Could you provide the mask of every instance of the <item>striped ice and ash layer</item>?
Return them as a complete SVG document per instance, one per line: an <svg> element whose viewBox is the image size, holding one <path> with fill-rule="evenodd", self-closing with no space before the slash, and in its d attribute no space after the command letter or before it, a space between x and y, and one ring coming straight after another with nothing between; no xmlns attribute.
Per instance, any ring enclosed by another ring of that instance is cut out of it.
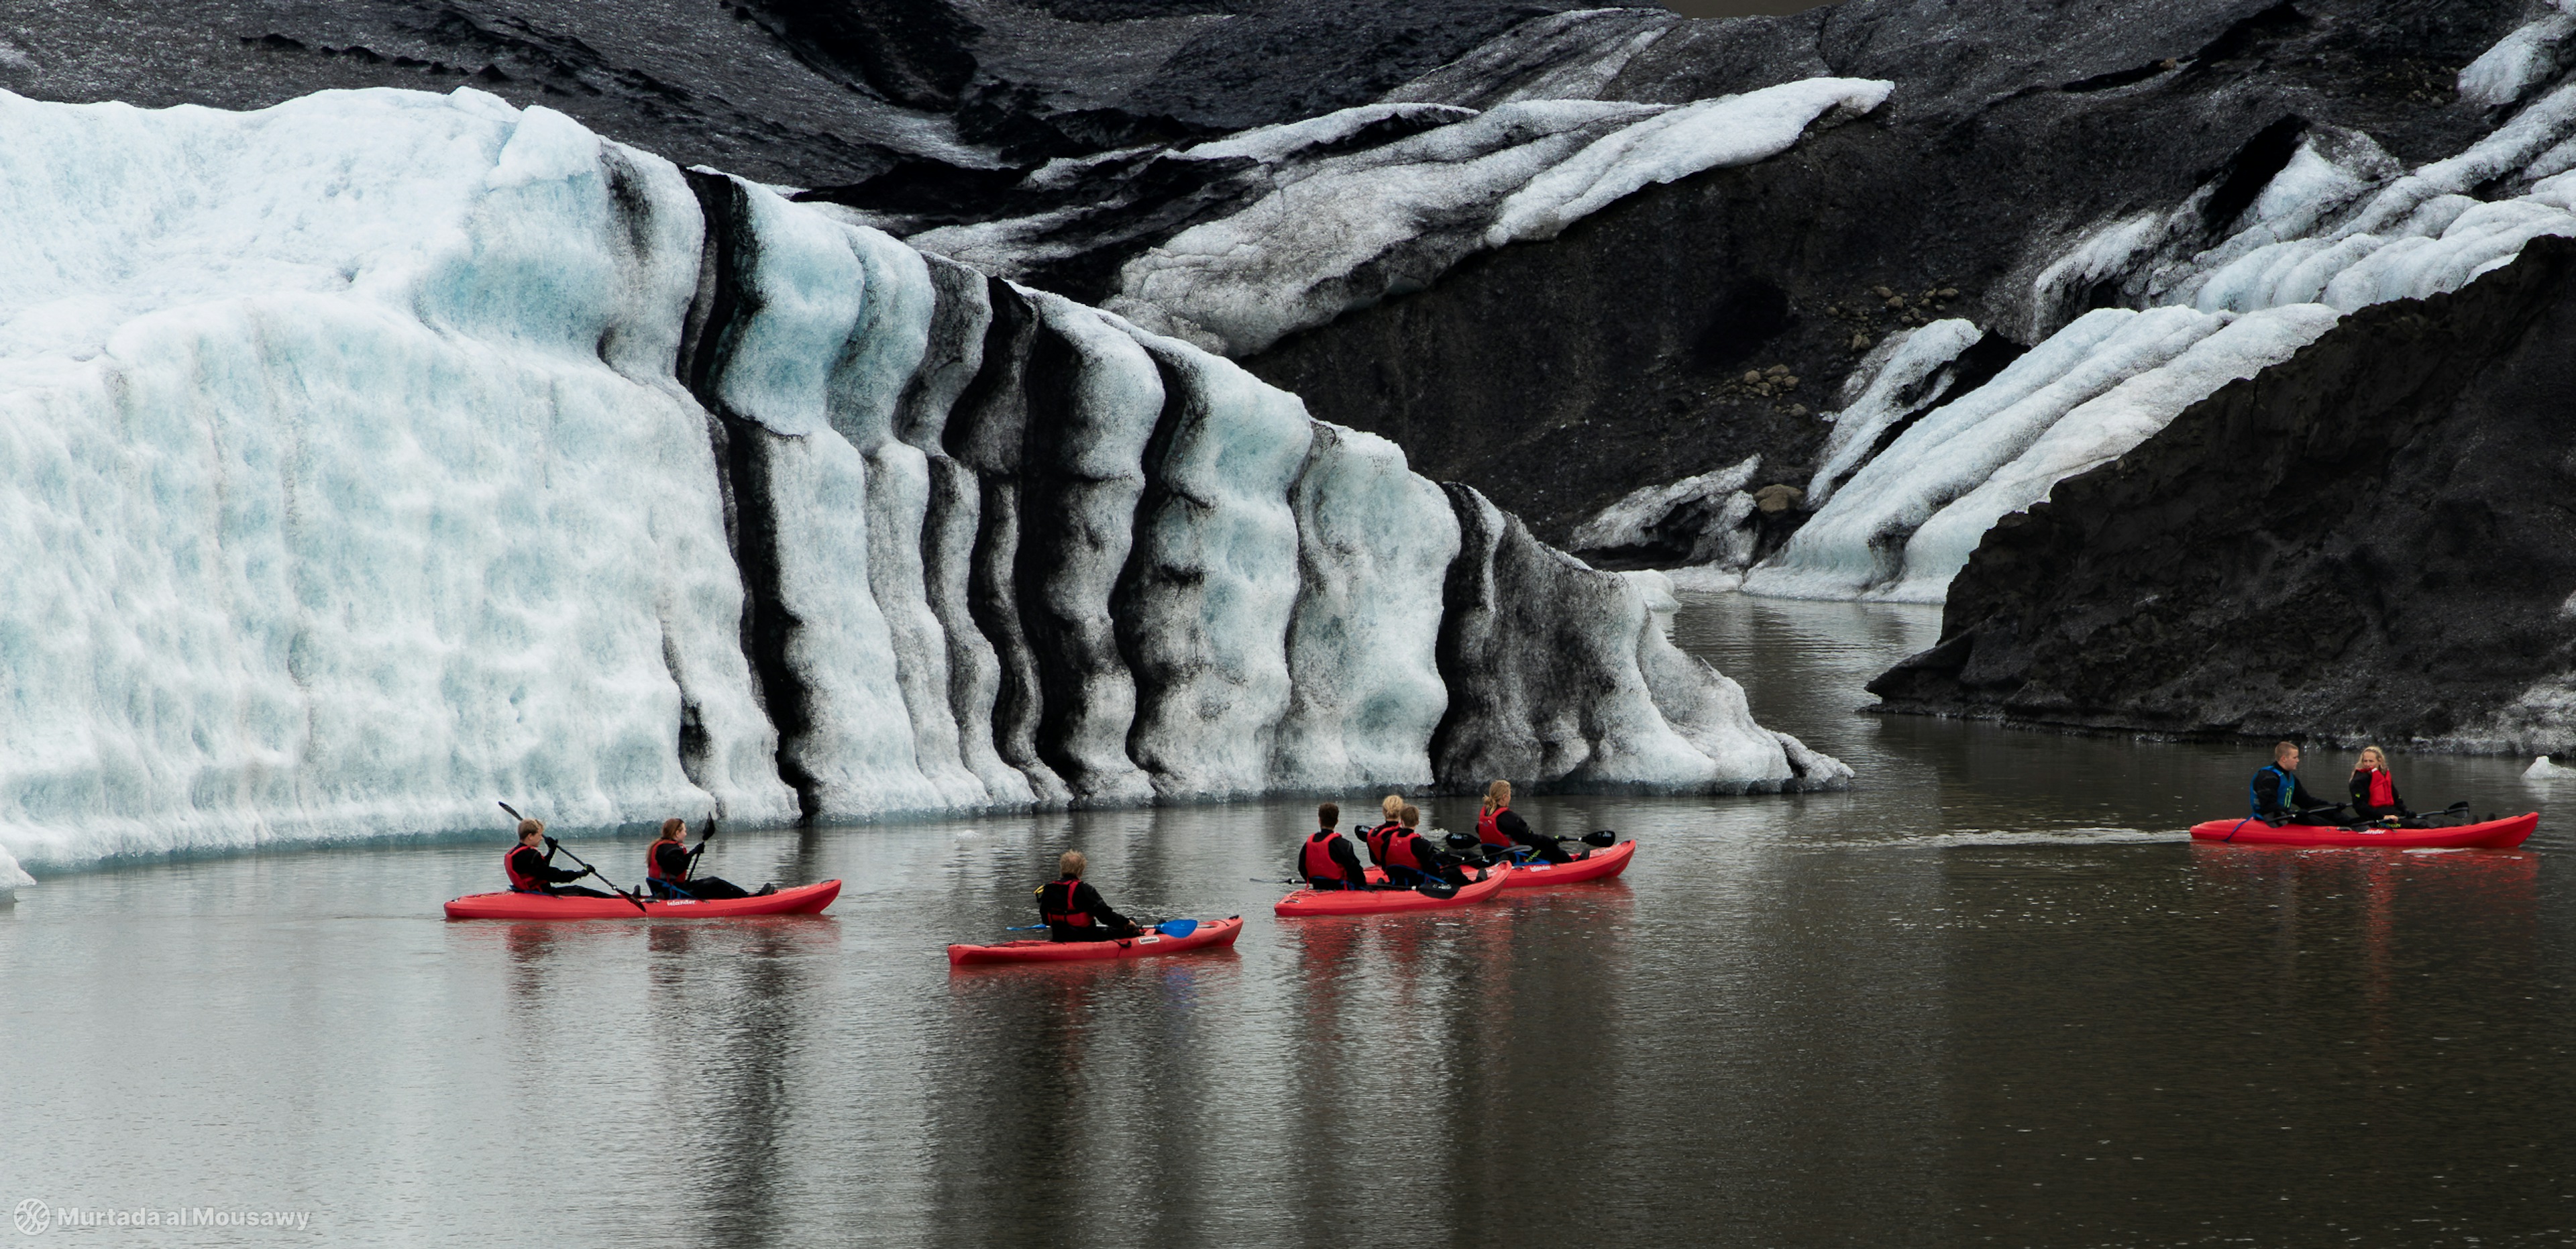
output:
<svg viewBox="0 0 2576 1249"><path fill-rule="evenodd" d="M498 796L571 828L707 813L764 822L1512 779L1727 792L1835 785L1848 773L1753 723L1733 682L1669 649L1634 585L1541 549L1480 499L1444 494L1383 439L1310 421L1297 399L1192 346L925 255L733 179L605 142L562 115L481 95L370 91L314 95L255 113L44 104L0 93L0 229L19 244L0 273L0 602L0 849L31 862L489 828ZM1529 673L1548 646L1581 646L1581 661Z"/></svg>
<svg viewBox="0 0 2576 1249"><path fill-rule="evenodd" d="M1234 179L1235 210L1193 224L1125 261L1103 306L1139 324L1228 356L1255 354L1289 333L1327 323L1347 311L1428 286L1468 255L1516 243L1552 239L1574 222L1648 185L1769 158L1794 146L1813 126L1876 110L1893 88L1883 80L1816 78L1678 106L1563 98L1515 100L1484 111L1427 103L1379 103L1247 132L1166 154L1179 162L1250 162ZM1090 245L1068 240L1087 224L1084 213L1065 212L928 230L910 237L921 248L1001 274L1022 274ZM1041 169L1031 183L1076 173Z"/></svg>
<svg viewBox="0 0 2576 1249"><path fill-rule="evenodd" d="M2344 315L2374 303L2451 291L2512 260L2532 237L2576 234L2576 82L2563 82L2563 66L2576 65L2576 20L2554 10L2509 37L2461 73L2461 92L2474 101L2522 106L2485 138L2453 157L2407 170L2360 133L2312 130L2215 247L2178 246L2197 235L2209 186L2173 211L2119 221L2089 236L2039 272L2033 296L2035 347L1989 382L1926 413L1835 486L1848 455L1830 455L1816 482L1824 502L1783 548L1744 578L1746 590L1776 596L1937 602L1994 522L2045 499L2057 482L2127 454L2192 404L2299 351ZM2136 306L2072 314L2088 293L2108 288Z"/></svg>

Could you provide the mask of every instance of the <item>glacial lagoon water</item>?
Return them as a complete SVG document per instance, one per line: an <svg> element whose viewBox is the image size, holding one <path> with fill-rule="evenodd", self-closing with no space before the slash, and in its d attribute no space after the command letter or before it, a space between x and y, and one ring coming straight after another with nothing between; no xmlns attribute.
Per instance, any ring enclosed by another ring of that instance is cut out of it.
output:
<svg viewBox="0 0 2576 1249"><path fill-rule="evenodd" d="M1642 842L1628 876L1440 915L1278 922L1267 908L1311 805L1293 801L724 835L708 867L736 881L847 879L829 916L716 923L447 924L437 903L497 881L501 842L285 852L121 867L52 878L0 915L1 1206L34 1199L54 1221L31 1243L746 1246L2558 1244L2576 1237L2576 914L2564 827L2516 761L2401 756L2401 782L2416 804L2545 811L2529 849L2425 854L2193 847L2179 830L2237 805L2260 752L1860 715L1862 680L1937 631L1930 609L1695 598L1675 637L1746 683L1758 715L1857 767L1851 794L1711 800L1557 797L1522 804L1545 829L1616 828ZM940 949L1030 921L1029 889L1064 846L1084 848L1113 903L1142 916L1245 914L1234 953L1111 965L950 971ZM304 1227L114 1227L100 1214L205 1210L299 1212ZM575 843L616 880L634 872L633 846ZM1435 823L1468 825L1471 801L1429 803ZM2332 789L2345 758L2310 763Z"/></svg>

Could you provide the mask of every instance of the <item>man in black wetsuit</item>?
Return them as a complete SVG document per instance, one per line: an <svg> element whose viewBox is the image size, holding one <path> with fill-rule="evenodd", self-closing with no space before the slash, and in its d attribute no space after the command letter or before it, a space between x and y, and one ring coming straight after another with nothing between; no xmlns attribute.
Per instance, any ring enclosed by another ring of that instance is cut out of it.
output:
<svg viewBox="0 0 2576 1249"><path fill-rule="evenodd" d="M1320 830L1300 843L1293 870L1307 882L1309 888L1320 890L1363 889L1367 887L1364 869L1352 844L1337 833L1338 804L1326 802L1318 807Z"/></svg>
<svg viewBox="0 0 2576 1249"><path fill-rule="evenodd" d="M2251 816L2276 827L2285 824L2333 826L2340 822L2335 813L2342 811L2342 804L2325 804L2305 791L2296 774L2301 758L2300 748L2294 742L2282 741L2274 747L2274 763L2259 770L2249 784Z"/></svg>
<svg viewBox="0 0 2576 1249"><path fill-rule="evenodd" d="M524 818L518 826L519 845L505 856L505 871L512 891L553 895L610 898L620 895L568 884L592 873L588 867L577 870L554 868L550 861L556 847L552 839L545 836L543 821Z"/></svg>
<svg viewBox="0 0 2576 1249"><path fill-rule="evenodd" d="M1132 921L1111 909L1098 892L1081 878L1087 869L1087 858L1079 851L1067 850L1060 857L1060 878L1035 890L1043 920L1048 927L1051 940L1062 942L1118 940L1142 935L1142 930Z"/></svg>
<svg viewBox="0 0 2576 1249"><path fill-rule="evenodd" d="M1436 880L1462 886L1470 882L1453 857L1442 852L1419 834L1420 810L1409 804L1400 807L1398 832L1382 840L1385 852L1378 856L1379 865L1385 872L1389 884L1400 887L1414 887Z"/></svg>

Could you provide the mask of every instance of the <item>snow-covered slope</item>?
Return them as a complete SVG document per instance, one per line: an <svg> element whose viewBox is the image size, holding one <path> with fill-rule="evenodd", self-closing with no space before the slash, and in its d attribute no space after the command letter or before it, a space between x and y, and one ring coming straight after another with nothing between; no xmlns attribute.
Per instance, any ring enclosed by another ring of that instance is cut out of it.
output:
<svg viewBox="0 0 2576 1249"><path fill-rule="evenodd" d="M2218 388L2287 359L2352 311L2380 302L2450 291L2510 261L2532 237L2576 233L2576 82L2548 84L2566 18L2549 13L2462 72L2467 96L2539 92L2484 139L2454 156L2407 170L2359 133L2312 130L2233 222L2234 231L2213 247L2195 247L2215 184L2170 212L2119 220L2084 238L2038 272L2031 301L2039 344L1988 383L1924 414L1836 488L1831 480L1849 457L1834 456L1817 476L1822 505L1783 549L1745 576L1747 591L1790 597L1861 597L1937 603L1994 521L2046 498L2056 482L2124 455ZM2109 290L2140 307L2074 312Z"/></svg>
<svg viewBox="0 0 2576 1249"><path fill-rule="evenodd" d="M1670 650L1629 582L1553 556L1544 598L1512 584L1539 557L1461 541L1494 528L1489 505L1445 499L1381 439L1309 421L1298 401L1217 358L1093 309L991 280L743 182L605 142L562 115L482 95L322 93L255 113L40 104L0 92L0 229L22 242L0 281L0 677L15 712L0 729L0 846L29 861L473 828L503 795L573 826L704 812L764 820L1489 779L1443 765L1453 754L1530 781L1743 791L1837 783L1848 773L1754 725L1732 683ZM1600 679L1541 688L1453 653L1537 654L1539 634L1588 646ZM1503 732L1487 705L1543 723L1544 752L1440 754L1434 742ZM1518 605L1502 619L1483 608L1493 585Z"/></svg>

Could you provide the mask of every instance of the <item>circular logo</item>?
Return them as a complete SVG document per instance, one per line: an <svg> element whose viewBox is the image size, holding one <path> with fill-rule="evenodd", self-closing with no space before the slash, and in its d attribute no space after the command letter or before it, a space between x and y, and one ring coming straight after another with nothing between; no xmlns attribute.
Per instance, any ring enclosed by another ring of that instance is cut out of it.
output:
<svg viewBox="0 0 2576 1249"><path fill-rule="evenodd" d="M13 1222L17 1231L24 1235L38 1235L50 1229L53 1215L50 1205L42 1199L30 1197L18 1202L13 1212Z"/></svg>

